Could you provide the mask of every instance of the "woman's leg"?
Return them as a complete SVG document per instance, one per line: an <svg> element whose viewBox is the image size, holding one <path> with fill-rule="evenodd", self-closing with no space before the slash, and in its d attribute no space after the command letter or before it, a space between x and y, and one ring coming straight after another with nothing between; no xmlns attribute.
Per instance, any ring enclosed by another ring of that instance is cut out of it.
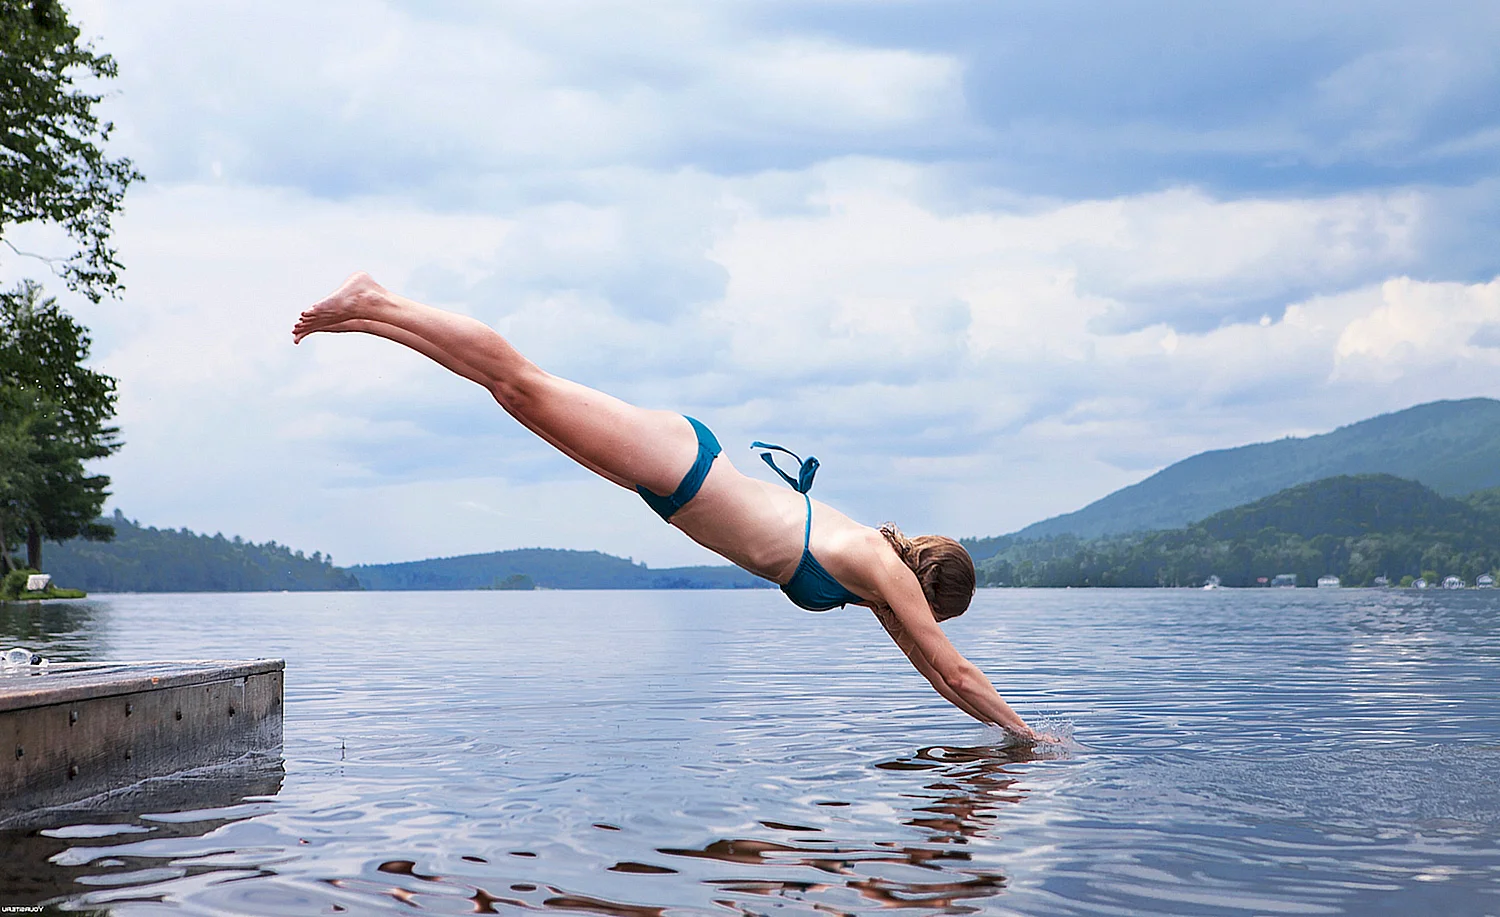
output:
<svg viewBox="0 0 1500 917"><path fill-rule="evenodd" d="M363 319L352 319L317 330L337 333L360 332L382 337L408 347L428 357L456 374L482 385L487 385L482 374L432 345L424 339L402 329L376 321ZM596 466L547 434L545 430L538 430L522 420L523 425L575 461L599 475L628 488L632 486L604 469Z"/></svg>
<svg viewBox="0 0 1500 917"><path fill-rule="evenodd" d="M546 373L522 355L494 330L474 319L435 309L387 292L365 274L356 274L333 294L303 313L293 332L296 341L319 331L361 331L382 336L413 348L459 374L485 387L507 412L565 454L617 484L633 489L637 484L659 494L672 494L696 458L696 437L690 425L677 413L642 409L592 389Z"/></svg>

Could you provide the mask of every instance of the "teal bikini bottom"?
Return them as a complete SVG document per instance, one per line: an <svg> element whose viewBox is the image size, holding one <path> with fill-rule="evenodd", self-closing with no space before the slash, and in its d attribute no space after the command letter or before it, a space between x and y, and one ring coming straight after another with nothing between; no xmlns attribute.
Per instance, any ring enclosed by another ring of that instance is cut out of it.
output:
<svg viewBox="0 0 1500 917"><path fill-rule="evenodd" d="M710 430L695 418L686 417L696 433L698 444L698 450L696 460L673 493L668 496L658 495L639 485L635 488L649 506L667 521L697 494L715 459L722 451L719 443Z"/></svg>

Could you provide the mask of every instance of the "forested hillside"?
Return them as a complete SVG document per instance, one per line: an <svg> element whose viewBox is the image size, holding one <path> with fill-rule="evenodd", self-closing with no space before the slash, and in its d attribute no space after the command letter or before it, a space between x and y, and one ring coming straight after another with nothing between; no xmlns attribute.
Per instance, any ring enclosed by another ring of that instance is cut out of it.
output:
<svg viewBox="0 0 1500 917"><path fill-rule="evenodd" d="M1439 401L1362 421L1324 434L1201 453L1170 466L1140 482L1113 493L1077 511L1038 522L1014 534L1029 539L1067 534L1087 538L1136 531L1181 527L1225 509L1259 499L1293 486L1333 476L1383 473L1417 481L1446 496L1459 496L1500 485L1500 401L1477 398L1459 401Z"/></svg>
<svg viewBox="0 0 1500 917"><path fill-rule="evenodd" d="M986 585L1057 586L1151 586L1196 585L1215 575L1227 586L1253 586L1279 574L1296 574L1300 585L1312 585L1323 575L1338 575L1345 585L1367 585L1382 575L1394 582L1404 577L1457 575L1471 584L1478 575L1500 570L1500 488L1478 492L1463 500L1448 498L1421 484L1387 475L1338 476L1294 487L1263 499L1215 514L1188 527L1087 540L1068 535L1039 539L1012 538L979 565L980 582Z"/></svg>
<svg viewBox="0 0 1500 917"><path fill-rule="evenodd" d="M58 584L94 592L164 592L369 589L374 590L551 589L662 589L771 588L775 585L732 566L701 566L655 569L600 552L535 548L401 563L337 568L318 551L309 556L273 541L263 544L182 530L145 528L117 511L108 521L117 531L112 542L87 542L75 539L48 548L45 567Z"/></svg>
<svg viewBox="0 0 1500 917"><path fill-rule="evenodd" d="M512 588L598 589L765 588L775 585L732 566L702 566L652 569L643 564L599 552L533 548L393 564L351 566L350 571L365 588L375 590L430 590Z"/></svg>
<svg viewBox="0 0 1500 917"><path fill-rule="evenodd" d="M328 558L315 551L311 556L272 541L260 545L221 535L210 536L182 530L142 527L118 511L106 521L116 530L113 542L92 542L76 539L48 547L44 567L59 585L96 592L203 592L347 590L360 588L358 581L346 571L333 566Z"/></svg>

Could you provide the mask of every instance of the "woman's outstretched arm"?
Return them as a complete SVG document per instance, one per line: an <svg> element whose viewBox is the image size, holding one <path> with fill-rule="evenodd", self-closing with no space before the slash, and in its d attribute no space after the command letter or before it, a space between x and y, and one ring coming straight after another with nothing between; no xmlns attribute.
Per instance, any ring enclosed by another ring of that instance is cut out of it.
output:
<svg viewBox="0 0 1500 917"><path fill-rule="evenodd" d="M957 707L982 722L998 725L1020 738L1034 742L1041 738L1001 697L980 669L964 657L950 642L933 616L919 585L909 569L892 554L888 562L882 555L875 573L878 594L885 598L887 607L876 613L893 640L937 691Z"/></svg>
<svg viewBox="0 0 1500 917"><path fill-rule="evenodd" d="M984 722L986 717L956 694L936 672L927 661L925 656L917 649L915 642L902 627L890 608L879 607L873 610L876 617L893 641L923 677L929 681L937 692L951 703L972 717Z"/></svg>

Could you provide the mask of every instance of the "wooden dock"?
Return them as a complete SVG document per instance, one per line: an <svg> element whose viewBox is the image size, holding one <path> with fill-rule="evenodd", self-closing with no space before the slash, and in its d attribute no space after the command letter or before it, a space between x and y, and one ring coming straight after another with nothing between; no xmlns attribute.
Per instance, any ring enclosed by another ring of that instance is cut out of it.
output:
<svg viewBox="0 0 1500 917"><path fill-rule="evenodd" d="M61 805L126 787L147 779L232 760L246 753L281 747L284 660L50 664L46 669L0 674L0 826L42 807Z"/></svg>

